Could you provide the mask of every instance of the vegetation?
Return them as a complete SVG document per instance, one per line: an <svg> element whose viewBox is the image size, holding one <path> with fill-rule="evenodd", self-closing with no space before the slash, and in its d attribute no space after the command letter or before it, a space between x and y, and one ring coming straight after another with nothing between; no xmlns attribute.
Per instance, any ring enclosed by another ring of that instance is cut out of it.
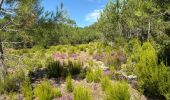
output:
<svg viewBox="0 0 170 100"><path fill-rule="evenodd" d="M94 24L83 28L77 26L75 21L70 18L69 17L63 3L62 3L56 7L55 11L45 11L43 6L41 4L41 0L0 0L0 99L21 99L30 100L34 99L45 100L49 100L59 98L63 99L84 100L96 100L100 99L113 100L128 100L134 97L138 92L147 99L158 99L162 100L166 99L170 99L170 0L110 0L100 14L100 16ZM137 91L133 96L132 90ZM16 98L21 96L21 98Z"/></svg>
<svg viewBox="0 0 170 100"><path fill-rule="evenodd" d="M91 94L89 90L83 87L79 86L75 88L73 92L73 100L86 100L84 99L88 100L92 100L92 98Z"/></svg>
<svg viewBox="0 0 170 100"><path fill-rule="evenodd" d="M114 83L112 85L108 85L105 90L106 95L105 99L106 97L106 100L129 100L130 99L130 95L128 87L128 84L126 83L121 82L118 82Z"/></svg>
<svg viewBox="0 0 170 100"><path fill-rule="evenodd" d="M18 91L18 87L19 88L21 83L22 83L24 79L24 75L22 71L17 71L17 73L9 75L6 76L3 81L1 79L0 84L0 93L6 93L7 92L8 93Z"/></svg>
<svg viewBox="0 0 170 100"><path fill-rule="evenodd" d="M71 75L69 75L68 77L67 75L66 82L66 88L68 92L72 92L74 88Z"/></svg>
<svg viewBox="0 0 170 100"><path fill-rule="evenodd" d="M61 96L61 92L56 88L53 88L48 81L44 81L39 84L39 85L35 87L34 92L36 97L38 97L38 99L43 100L50 100L55 97L60 97Z"/></svg>
<svg viewBox="0 0 170 100"><path fill-rule="evenodd" d="M33 96L33 92L31 91L33 91L31 85L30 80L27 76L25 80L22 84L22 85L21 89L23 94L24 94L25 100L32 100Z"/></svg>
<svg viewBox="0 0 170 100"><path fill-rule="evenodd" d="M56 77L57 78L62 76L65 77L70 74L73 75L81 74L80 73L82 69L83 70L82 68L81 70L81 66L80 62L73 62L69 61L67 62L63 62L63 64L59 62L61 61L52 61L54 62L50 62L48 66L47 72L49 77Z"/></svg>
<svg viewBox="0 0 170 100"><path fill-rule="evenodd" d="M93 82L97 83L100 82L100 78L102 77L102 70L99 68L94 71L88 71L86 75L86 78L87 82Z"/></svg>

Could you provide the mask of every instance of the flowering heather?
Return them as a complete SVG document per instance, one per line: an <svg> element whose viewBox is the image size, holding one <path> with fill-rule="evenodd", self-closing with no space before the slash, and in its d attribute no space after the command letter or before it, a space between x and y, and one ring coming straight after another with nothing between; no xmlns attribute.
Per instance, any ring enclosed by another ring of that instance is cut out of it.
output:
<svg viewBox="0 0 170 100"><path fill-rule="evenodd" d="M79 55L77 54L72 54L71 57L75 60L77 60Z"/></svg>
<svg viewBox="0 0 170 100"><path fill-rule="evenodd" d="M57 60L61 58L61 55L58 53L57 53L53 55L53 58Z"/></svg>
<svg viewBox="0 0 170 100"><path fill-rule="evenodd" d="M57 53L53 55L53 58L56 60L62 59L66 59L68 57L66 56L68 55L64 54Z"/></svg>
<svg viewBox="0 0 170 100"><path fill-rule="evenodd" d="M112 71L111 73L110 69L105 69L104 71L103 69L104 75L108 75L108 76L112 75Z"/></svg>
<svg viewBox="0 0 170 100"><path fill-rule="evenodd" d="M105 56L105 54L95 54L94 56L93 54L93 59L100 60L102 60Z"/></svg>
<svg viewBox="0 0 170 100"><path fill-rule="evenodd" d="M62 54L62 59L66 59L67 57L67 55L66 54Z"/></svg>

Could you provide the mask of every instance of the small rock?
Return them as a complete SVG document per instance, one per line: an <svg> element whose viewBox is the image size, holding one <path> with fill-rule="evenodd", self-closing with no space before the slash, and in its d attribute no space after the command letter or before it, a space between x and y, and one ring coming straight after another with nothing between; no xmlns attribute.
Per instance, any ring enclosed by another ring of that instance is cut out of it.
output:
<svg viewBox="0 0 170 100"><path fill-rule="evenodd" d="M137 80L137 76L135 75L130 75L127 77L129 81L133 80Z"/></svg>

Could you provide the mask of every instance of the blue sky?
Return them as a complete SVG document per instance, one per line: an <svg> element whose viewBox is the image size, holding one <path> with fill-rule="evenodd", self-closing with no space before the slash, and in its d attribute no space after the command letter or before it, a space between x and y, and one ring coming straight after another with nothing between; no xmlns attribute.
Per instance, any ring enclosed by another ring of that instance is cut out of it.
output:
<svg viewBox="0 0 170 100"><path fill-rule="evenodd" d="M100 12L104 7L107 4L108 0L43 0L42 4L45 8L45 10L51 11L55 11L56 6L60 4L62 2L64 3L64 7L68 12L69 17L74 20L75 20L78 26L82 27L90 25L97 21L98 16L99 18Z"/></svg>

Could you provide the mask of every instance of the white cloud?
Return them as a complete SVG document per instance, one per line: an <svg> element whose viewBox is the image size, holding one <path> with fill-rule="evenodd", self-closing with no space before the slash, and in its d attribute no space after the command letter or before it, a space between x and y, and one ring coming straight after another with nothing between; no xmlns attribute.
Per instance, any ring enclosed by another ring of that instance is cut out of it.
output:
<svg viewBox="0 0 170 100"><path fill-rule="evenodd" d="M85 20L91 22L96 22L99 17L100 17L100 12L101 14L102 9L96 9L94 10L90 13L86 15Z"/></svg>

